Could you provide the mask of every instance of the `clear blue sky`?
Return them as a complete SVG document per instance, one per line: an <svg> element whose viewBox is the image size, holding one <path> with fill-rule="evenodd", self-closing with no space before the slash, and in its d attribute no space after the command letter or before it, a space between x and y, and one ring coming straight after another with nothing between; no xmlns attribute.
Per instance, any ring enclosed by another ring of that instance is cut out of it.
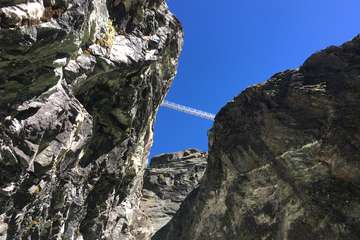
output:
<svg viewBox="0 0 360 240"><path fill-rule="evenodd" d="M178 74L167 97L168 100L214 113L218 112L220 108L247 87L257 83L263 82L275 73L291 68L297 68L309 55L330 45L337 45L351 39L360 32L360 0L354 0L215 0L168 0L169 7L182 23L185 34L185 42L179 65ZM161 153L181 150L191 147L207 150L207 132L211 127L211 122L166 109L160 109L155 127L155 138L151 156Z"/></svg>

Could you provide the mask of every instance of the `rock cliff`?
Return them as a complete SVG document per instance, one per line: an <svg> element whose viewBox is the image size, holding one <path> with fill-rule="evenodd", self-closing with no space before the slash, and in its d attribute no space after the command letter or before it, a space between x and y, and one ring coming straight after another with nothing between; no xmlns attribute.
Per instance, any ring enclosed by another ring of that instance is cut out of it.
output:
<svg viewBox="0 0 360 240"><path fill-rule="evenodd" d="M153 159L150 168L146 168L148 152L152 144L152 129L156 113L174 77L183 39L181 26L162 0L1 0L0 5L0 240L34 239L95 240L144 240L152 238L158 240L274 240L360 240L360 113L357 109L360 104L360 36L339 47L333 46L311 56L299 69L286 71L273 76L265 83L248 88L220 111L209 134L209 155L192 149L177 153L161 155Z"/></svg>
<svg viewBox="0 0 360 240"><path fill-rule="evenodd" d="M345 240L360 239L360 113L358 109L360 105L360 35L352 40L339 47L332 46L311 56L299 69L286 71L273 76L265 83L248 88L220 111L209 135L209 149L208 166L199 188L191 193L184 202L174 218L152 238L159 240L237 240Z"/></svg>
<svg viewBox="0 0 360 240"><path fill-rule="evenodd" d="M0 5L0 240L9 239L134 239L133 223L139 210L144 169L146 168L148 151L152 143L152 126L156 112L168 89L175 74L178 58L182 45L182 30L180 24L170 12L163 0L1 0Z"/></svg>
<svg viewBox="0 0 360 240"><path fill-rule="evenodd" d="M207 162L207 154L195 149L189 149L184 151L175 153L165 154L157 156L152 159L150 167L145 171L142 198L140 204L140 208L143 212L143 219L139 223L138 230L140 233L138 239L150 239L152 235L171 220L179 208L182 202L192 190L198 187L206 168Z"/></svg>

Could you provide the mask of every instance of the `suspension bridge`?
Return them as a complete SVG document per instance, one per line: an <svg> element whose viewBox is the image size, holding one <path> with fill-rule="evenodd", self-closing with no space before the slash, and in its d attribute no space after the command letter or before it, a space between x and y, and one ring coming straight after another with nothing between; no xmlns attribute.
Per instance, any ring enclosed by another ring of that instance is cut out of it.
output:
<svg viewBox="0 0 360 240"><path fill-rule="evenodd" d="M165 99L161 105L161 106L167 108L181 112L188 114L208 120L214 121L216 115L206 112L196 109L182 105L172 102L166 100Z"/></svg>

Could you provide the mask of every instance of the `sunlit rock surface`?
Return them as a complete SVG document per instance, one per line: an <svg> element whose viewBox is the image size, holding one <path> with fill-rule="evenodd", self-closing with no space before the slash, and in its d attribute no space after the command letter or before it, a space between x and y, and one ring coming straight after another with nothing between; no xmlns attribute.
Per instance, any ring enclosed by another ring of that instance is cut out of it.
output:
<svg viewBox="0 0 360 240"><path fill-rule="evenodd" d="M181 152L165 154L157 156L152 159L150 167L145 171L144 180L144 187L142 193L143 195L140 204L140 209L143 211L143 215L139 215L141 218L136 227L139 233L138 239L150 239L151 236L168 222L173 217L183 201L191 191L197 188L205 171L207 162L207 153L194 149L189 149Z"/></svg>
<svg viewBox="0 0 360 240"><path fill-rule="evenodd" d="M275 240L343 240L360 239L360 69L360 38L359 36L339 47L330 47L313 55L297 70L290 70L275 75L265 83L248 88L220 111L217 115L215 123L209 135L209 148L208 167L199 188L190 194L172 220L152 238L158 240Z"/></svg>
<svg viewBox="0 0 360 240"><path fill-rule="evenodd" d="M78 239L135 239L132 226L139 208L144 170L146 168L148 151L152 144L152 127L156 112L167 91L176 72L177 61L182 45L182 32L180 24L169 11L163 0L100 0L96 1L84 0L1 0L0 5L0 239Z"/></svg>

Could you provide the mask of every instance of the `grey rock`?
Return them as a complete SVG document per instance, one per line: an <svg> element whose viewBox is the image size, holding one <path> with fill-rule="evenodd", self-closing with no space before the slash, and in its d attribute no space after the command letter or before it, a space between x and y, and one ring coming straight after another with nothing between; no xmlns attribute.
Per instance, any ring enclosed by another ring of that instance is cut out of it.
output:
<svg viewBox="0 0 360 240"><path fill-rule="evenodd" d="M156 112L174 78L183 39L182 30L178 21L169 11L164 0L124 1L54 0L12 1L0 2L0 239L136 239L132 225L140 208L143 177L149 150L152 144L152 130ZM155 38L158 44L153 44Z"/></svg>
<svg viewBox="0 0 360 240"><path fill-rule="evenodd" d="M191 239L196 240L235 240L271 240L275 239L294 240L340 240L360 239L360 124L360 112L357 108L360 104L360 35L339 47L331 47L312 55L298 70L291 70L276 74L267 82L248 88L218 113L213 127L209 134L209 153L207 170L199 187L188 196L172 220L154 235L152 239L163 240Z"/></svg>
<svg viewBox="0 0 360 240"><path fill-rule="evenodd" d="M138 221L138 226L133 226L137 229L138 235L138 239L150 239L154 233L169 222L179 208L181 203L191 191L197 188L205 171L207 163L207 153L194 149L189 149L181 152L166 154L154 157L151 162L151 166L145 171L144 178L144 186L142 192L142 198L140 204L140 208L142 211L141 217Z"/></svg>

